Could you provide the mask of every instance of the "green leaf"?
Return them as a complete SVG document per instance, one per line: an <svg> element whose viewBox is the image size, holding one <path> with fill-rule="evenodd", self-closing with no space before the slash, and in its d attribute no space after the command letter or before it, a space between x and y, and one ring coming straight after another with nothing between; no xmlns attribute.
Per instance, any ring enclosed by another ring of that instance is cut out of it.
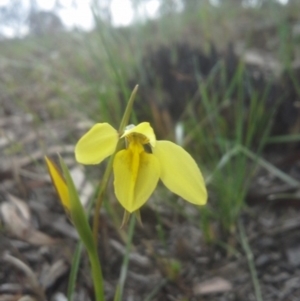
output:
<svg viewBox="0 0 300 301"><path fill-rule="evenodd" d="M84 209L81 203L76 189L74 183L72 179L69 171L66 165L61 157L59 157L60 162L66 181L68 188L70 200L70 213L72 221L75 227L79 234L81 239L88 250L93 250L94 246L92 234Z"/></svg>

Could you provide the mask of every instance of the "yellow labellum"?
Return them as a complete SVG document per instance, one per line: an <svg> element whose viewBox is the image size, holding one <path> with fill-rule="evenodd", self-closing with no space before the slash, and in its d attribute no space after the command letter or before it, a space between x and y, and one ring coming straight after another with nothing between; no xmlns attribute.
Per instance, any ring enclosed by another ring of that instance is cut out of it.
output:
<svg viewBox="0 0 300 301"><path fill-rule="evenodd" d="M113 166L115 179L114 182L115 191L117 198L123 207L129 212L133 212L139 209L148 199L156 187L160 174L160 168L158 160L153 156L143 151L142 152L138 152L130 148L125 150L122 150L116 154Z"/></svg>

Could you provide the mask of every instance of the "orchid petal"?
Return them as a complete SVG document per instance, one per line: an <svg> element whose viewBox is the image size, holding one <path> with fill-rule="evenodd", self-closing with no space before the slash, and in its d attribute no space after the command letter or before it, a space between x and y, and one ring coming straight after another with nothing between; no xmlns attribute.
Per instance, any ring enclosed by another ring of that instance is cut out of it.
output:
<svg viewBox="0 0 300 301"><path fill-rule="evenodd" d="M148 122L143 122L127 130L125 130L124 135L123 133L122 138L125 137L127 137L132 134L139 134L145 137L146 137L147 142L142 144L150 143L151 146L154 147L156 142L156 138L153 129Z"/></svg>
<svg viewBox="0 0 300 301"><path fill-rule="evenodd" d="M69 213L70 209L70 200L68 188L66 182L55 163L47 157L45 155L45 159L52 182L56 190L60 200L67 213Z"/></svg>
<svg viewBox="0 0 300 301"><path fill-rule="evenodd" d="M86 164L98 164L106 158L114 153L119 139L118 133L112 126L107 123L98 123L93 126L78 142L75 148L75 153L76 159L79 163Z"/></svg>
<svg viewBox="0 0 300 301"><path fill-rule="evenodd" d="M151 154L144 152L139 153L129 149L118 152L116 155L113 166L115 179L114 181L115 193L120 203L127 211L131 213L139 209L148 199L154 190L160 177L160 168L158 160Z"/></svg>
<svg viewBox="0 0 300 301"><path fill-rule="evenodd" d="M167 188L187 201L197 205L204 205L207 201L207 193L203 177L195 161L183 148L169 141L157 141L156 147L152 149L153 155L157 157L159 161L161 169L161 180Z"/></svg>

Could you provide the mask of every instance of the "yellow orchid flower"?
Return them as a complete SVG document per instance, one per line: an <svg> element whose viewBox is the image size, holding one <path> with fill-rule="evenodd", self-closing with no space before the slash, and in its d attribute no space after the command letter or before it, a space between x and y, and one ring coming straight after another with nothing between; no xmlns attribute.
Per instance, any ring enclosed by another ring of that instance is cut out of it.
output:
<svg viewBox="0 0 300 301"><path fill-rule="evenodd" d="M84 164L98 164L115 152L119 139L125 138L126 142L126 148L117 152L115 156L113 164L114 178L114 186L116 197L124 208L131 213L139 209L148 199L157 185L159 178L167 188L187 201L197 205L204 205L207 200L207 193L204 181L201 173L194 159L181 147L169 141L157 141L153 130L148 122L143 122L135 126L131 125L126 128L123 135L120 138L117 130L107 123L99 123L94 125L78 142L75 148L75 155L78 162Z"/></svg>

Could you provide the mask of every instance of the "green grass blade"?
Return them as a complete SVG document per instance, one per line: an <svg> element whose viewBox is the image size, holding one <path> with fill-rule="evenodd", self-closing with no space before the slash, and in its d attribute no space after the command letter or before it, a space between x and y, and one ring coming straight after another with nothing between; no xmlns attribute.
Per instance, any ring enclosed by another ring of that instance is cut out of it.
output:
<svg viewBox="0 0 300 301"><path fill-rule="evenodd" d="M269 137L266 141L266 143L270 144L274 143L284 143L299 142L300 140L300 136L299 134L296 134L292 135L284 135Z"/></svg>
<svg viewBox="0 0 300 301"><path fill-rule="evenodd" d="M127 273L129 264L129 257L132 244L132 241L135 227L136 219L134 215L132 215L129 225L128 241L127 242L125 254L124 256L120 274L119 282L116 291L114 299L114 301L121 301L121 300L123 293Z"/></svg>
<svg viewBox="0 0 300 301"><path fill-rule="evenodd" d="M82 253L83 247L83 245L81 241L80 240L77 244L73 257L72 262L71 269L69 277L67 293L67 297L68 301L72 301L75 289L76 282L79 269L80 261Z"/></svg>
<svg viewBox="0 0 300 301"><path fill-rule="evenodd" d="M246 254L247 259L252 280L257 301L263 301L262 295L258 278L257 273L254 262L253 254L249 245L244 227L241 221L239 221L238 224L240 235L241 244Z"/></svg>
<svg viewBox="0 0 300 301"><path fill-rule="evenodd" d="M283 181L294 187L300 187L300 183L298 181L291 177L287 174L283 172L279 169L267 161L260 157L259 157L248 149L242 146L240 146L240 148L241 152L245 154L246 156L250 158L258 164L276 176Z"/></svg>

